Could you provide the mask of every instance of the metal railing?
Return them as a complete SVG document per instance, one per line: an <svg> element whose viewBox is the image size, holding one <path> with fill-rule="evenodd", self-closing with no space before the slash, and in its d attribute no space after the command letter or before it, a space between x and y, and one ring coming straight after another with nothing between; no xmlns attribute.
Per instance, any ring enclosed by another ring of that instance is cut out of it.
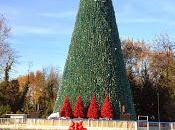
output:
<svg viewBox="0 0 175 130"><path fill-rule="evenodd" d="M16 118L0 118L0 125L6 125L19 124L26 124L27 119L19 118L14 119Z"/></svg>

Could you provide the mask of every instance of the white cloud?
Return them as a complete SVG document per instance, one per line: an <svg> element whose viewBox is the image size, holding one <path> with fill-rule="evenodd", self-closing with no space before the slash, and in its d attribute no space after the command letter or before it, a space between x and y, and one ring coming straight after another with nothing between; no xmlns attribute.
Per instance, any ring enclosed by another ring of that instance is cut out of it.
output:
<svg viewBox="0 0 175 130"><path fill-rule="evenodd" d="M12 33L15 35L23 35L27 34L36 35L56 35L61 34L65 35L67 34L71 34L72 31L71 28L66 27L68 28L57 27L53 28L54 27L46 27L42 26L44 27L34 26L17 25L12 29Z"/></svg>
<svg viewBox="0 0 175 130"><path fill-rule="evenodd" d="M175 12L175 8L174 7L175 1L173 0L169 0L163 1L157 0L157 4L158 2L161 8L159 9L165 12L163 13L174 14Z"/></svg>
<svg viewBox="0 0 175 130"><path fill-rule="evenodd" d="M20 25L22 26L18 25L14 27L12 31L13 32L16 34L22 34L20 33L27 34L32 34L30 33L35 34L48 34L53 33L53 30L52 30L48 28L41 27L35 26L24 26Z"/></svg>
<svg viewBox="0 0 175 130"><path fill-rule="evenodd" d="M11 19L9 20L13 20L21 14L21 12L17 9L13 7L2 5L0 5L0 14L4 15L7 19L7 20Z"/></svg>
<svg viewBox="0 0 175 130"><path fill-rule="evenodd" d="M118 10L116 16L120 18L118 19L122 20L122 18L124 18L123 22L127 22L128 19L128 23L164 23L170 20L174 21L174 18L172 17L175 13L175 9L174 7L175 1L173 0L165 0L167 1L161 0L149 0L147 1L143 0L137 1L139 0L130 0L126 2L121 2L121 6L118 6Z"/></svg>
<svg viewBox="0 0 175 130"><path fill-rule="evenodd" d="M64 11L66 12L47 12L39 13L38 15L40 16L52 18L71 18L76 16L76 12L74 11L66 11L68 12Z"/></svg>
<svg viewBox="0 0 175 130"><path fill-rule="evenodd" d="M159 19L153 18L148 18L144 17L146 18L126 18L128 19L124 18L125 19L120 18L119 22L122 23L160 23L161 22L162 24L163 21Z"/></svg>

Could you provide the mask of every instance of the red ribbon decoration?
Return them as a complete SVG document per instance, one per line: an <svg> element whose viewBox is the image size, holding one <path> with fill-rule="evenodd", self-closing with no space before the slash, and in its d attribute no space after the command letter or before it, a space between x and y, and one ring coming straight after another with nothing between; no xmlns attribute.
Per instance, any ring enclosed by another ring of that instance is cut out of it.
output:
<svg viewBox="0 0 175 130"><path fill-rule="evenodd" d="M87 130L87 128L84 128L83 125L83 121L78 122L74 123L73 120L70 125L69 130Z"/></svg>

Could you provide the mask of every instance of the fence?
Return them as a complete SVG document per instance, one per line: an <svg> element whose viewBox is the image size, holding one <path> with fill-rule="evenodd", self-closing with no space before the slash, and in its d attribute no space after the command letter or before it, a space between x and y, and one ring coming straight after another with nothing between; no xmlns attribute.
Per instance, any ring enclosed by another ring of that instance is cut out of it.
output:
<svg viewBox="0 0 175 130"><path fill-rule="evenodd" d="M29 119L31 118L25 119L18 119L4 118L0 118L0 129L27 129L38 129L47 130L68 130L69 128L69 126L72 120L55 120L37 119ZM147 130L147 129L144 124L139 124L135 121L125 121L107 120L83 120L83 126L87 128L89 130ZM149 122L149 130L170 130L175 130L175 123L161 122L160 125L160 129L159 128L159 123L157 122ZM80 120L73 120L75 122Z"/></svg>

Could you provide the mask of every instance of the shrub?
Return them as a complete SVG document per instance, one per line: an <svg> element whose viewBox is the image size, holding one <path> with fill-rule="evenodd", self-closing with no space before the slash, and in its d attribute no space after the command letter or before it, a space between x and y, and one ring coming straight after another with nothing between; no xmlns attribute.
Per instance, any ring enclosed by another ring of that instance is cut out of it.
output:
<svg viewBox="0 0 175 130"><path fill-rule="evenodd" d="M7 113L8 114L11 113L11 109L9 105L0 105L0 117L5 117Z"/></svg>

